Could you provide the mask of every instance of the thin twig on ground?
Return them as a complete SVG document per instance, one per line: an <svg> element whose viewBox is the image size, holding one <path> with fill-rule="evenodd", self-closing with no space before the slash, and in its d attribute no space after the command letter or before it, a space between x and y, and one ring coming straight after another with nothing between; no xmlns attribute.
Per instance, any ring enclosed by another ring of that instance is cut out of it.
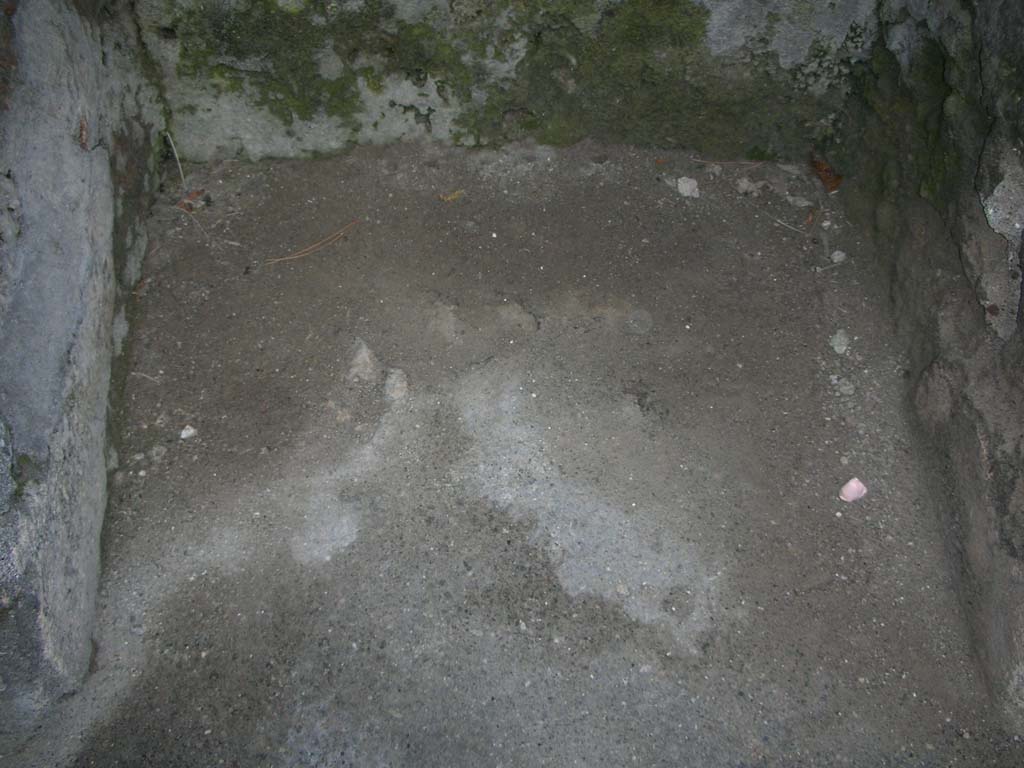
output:
<svg viewBox="0 0 1024 768"><path fill-rule="evenodd" d="M821 240L824 258L826 261L830 261L831 255L831 248L827 230L823 226L821 229Z"/></svg>
<svg viewBox="0 0 1024 768"><path fill-rule="evenodd" d="M272 259L264 261L264 265L270 265L278 263L302 258L333 244L341 239L350 230L359 223L359 220L354 220L346 226L334 233L313 244L286 256Z"/></svg>
<svg viewBox="0 0 1024 768"><path fill-rule="evenodd" d="M164 131L173 153L179 172L182 184L183 195L187 193L187 185L180 160L174 141L169 131Z"/></svg>
<svg viewBox="0 0 1024 768"><path fill-rule="evenodd" d="M798 228L788 224L784 222L777 218L772 219L777 223L786 228L803 235L807 235L808 233Z"/></svg>
<svg viewBox="0 0 1024 768"><path fill-rule="evenodd" d="M189 217L199 228L202 232L208 243L212 242L210 235L195 215L191 212L184 209L177 205L176 208Z"/></svg>
<svg viewBox="0 0 1024 768"><path fill-rule="evenodd" d="M819 266L814 268L817 273L820 273L834 269L843 265L844 262L837 263L832 263L825 266Z"/></svg>
<svg viewBox="0 0 1024 768"><path fill-rule="evenodd" d="M725 166L728 165L746 165L756 167L764 164L765 161L721 161L707 160L691 156L689 159L692 161L704 164Z"/></svg>

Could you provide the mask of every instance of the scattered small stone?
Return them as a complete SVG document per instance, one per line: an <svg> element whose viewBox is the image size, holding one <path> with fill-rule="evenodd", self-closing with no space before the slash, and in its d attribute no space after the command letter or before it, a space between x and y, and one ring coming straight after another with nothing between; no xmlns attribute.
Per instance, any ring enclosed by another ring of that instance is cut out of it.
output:
<svg viewBox="0 0 1024 768"><path fill-rule="evenodd" d="M624 326L625 332L632 335L643 335L649 333L653 327L653 317L649 311L642 309L637 309L630 312L626 318Z"/></svg>
<svg viewBox="0 0 1024 768"><path fill-rule="evenodd" d="M757 196L759 195L759 188L749 178L744 176L738 179L736 183L736 187L737 191L744 195Z"/></svg>
<svg viewBox="0 0 1024 768"><path fill-rule="evenodd" d="M839 393L844 396L852 396L856 390L854 384L846 379L839 379L837 383L837 388Z"/></svg>
<svg viewBox="0 0 1024 768"><path fill-rule="evenodd" d="M840 499L846 502L851 503L863 497L867 494L867 488L858 478L854 477L849 480L842 488L839 495Z"/></svg>
<svg viewBox="0 0 1024 768"><path fill-rule="evenodd" d="M847 255L844 251L840 250L836 250L831 254L830 259L834 264L840 264L846 261Z"/></svg>
<svg viewBox="0 0 1024 768"><path fill-rule="evenodd" d="M403 370L395 368L388 371L384 386L384 392L385 398L391 401L397 401L405 398L408 393L408 382L407 377Z"/></svg>
<svg viewBox="0 0 1024 768"><path fill-rule="evenodd" d="M707 173L709 177L714 178L719 178L723 172L723 167L719 164L713 163L707 166Z"/></svg>
<svg viewBox="0 0 1024 768"><path fill-rule="evenodd" d="M688 198L700 198L699 186L697 180L689 177L679 177L676 183L677 189L682 196Z"/></svg>
<svg viewBox="0 0 1024 768"><path fill-rule="evenodd" d="M738 179L736 183L736 187L737 191L746 196L758 197L763 189L769 185L767 181L754 182L745 176Z"/></svg>
<svg viewBox="0 0 1024 768"><path fill-rule="evenodd" d="M830 345L836 354L842 355L846 353L850 345L850 339L848 334L844 329L840 329L830 338Z"/></svg>
<svg viewBox="0 0 1024 768"><path fill-rule="evenodd" d="M383 372L383 367L372 351L363 340L357 338L347 377L349 381L369 383L375 383L379 381Z"/></svg>
<svg viewBox="0 0 1024 768"><path fill-rule="evenodd" d="M190 439L194 437L198 434L198 430L191 425L187 425L181 430L180 437L181 440L186 440Z"/></svg>
<svg viewBox="0 0 1024 768"><path fill-rule="evenodd" d="M790 204L798 208L804 208L813 207L813 203L809 200L800 196L786 195L785 199Z"/></svg>
<svg viewBox="0 0 1024 768"><path fill-rule="evenodd" d="M159 463L167 454L167 448L162 445L157 445L150 449L149 454L150 460L155 463Z"/></svg>

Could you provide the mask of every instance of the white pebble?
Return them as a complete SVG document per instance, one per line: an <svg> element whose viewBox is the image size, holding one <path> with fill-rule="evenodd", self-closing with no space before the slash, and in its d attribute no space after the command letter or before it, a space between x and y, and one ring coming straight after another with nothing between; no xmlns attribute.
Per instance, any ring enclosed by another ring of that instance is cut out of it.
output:
<svg viewBox="0 0 1024 768"><path fill-rule="evenodd" d="M692 198L700 198L699 186L697 180L689 177L679 177L676 183L677 189L683 197Z"/></svg>
<svg viewBox="0 0 1024 768"><path fill-rule="evenodd" d="M846 330L840 329L830 338L830 344L835 353L841 355L845 354L850 345L850 339Z"/></svg>

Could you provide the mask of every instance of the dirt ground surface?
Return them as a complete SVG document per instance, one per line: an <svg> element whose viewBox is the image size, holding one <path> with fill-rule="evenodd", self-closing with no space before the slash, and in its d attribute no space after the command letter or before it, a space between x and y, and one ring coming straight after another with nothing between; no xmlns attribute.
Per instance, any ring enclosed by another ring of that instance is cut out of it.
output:
<svg viewBox="0 0 1024 768"><path fill-rule="evenodd" d="M904 402L906 372L870 249L804 166L707 163L684 154L582 144L566 151L526 146L471 152L426 144L364 149L333 159L187 167L189 187L207 189L211 203L188 215L170 189L150 222L150 250L119 362L126 390L114 407L119 430L104 548L104 575L93 674L19 756L22 765L129 766L1020 766L1021 744L1001 732L971 654L945 546L943 482L918 448ZM853 476L867 485L867 496L849 504L837 494Z"/></svg>

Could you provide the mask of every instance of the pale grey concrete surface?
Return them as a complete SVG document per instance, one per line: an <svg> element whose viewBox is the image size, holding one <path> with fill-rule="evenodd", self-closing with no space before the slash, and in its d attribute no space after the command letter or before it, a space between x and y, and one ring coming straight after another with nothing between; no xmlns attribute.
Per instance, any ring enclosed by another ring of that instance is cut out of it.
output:
<svg viewBox="0 0 1024 768"><path fill-rule="evenodd" d="M18 759L25 766L201 765L366 766L586 765L747 766L1018 766L1023 752L990 703L972 651L944 550L945 485L916 444L905 402L906 360L895 342L871 248L806 170L772 165L715 167L686 155L585 144L564 152L523 145L496 152L469 152L432 145L365 148L333 160L187 168L214 201L191 221L163 198L149 227L154 244L127 349L128 384L117 412L120 456L107 530L96 667L80 694L61 703ZM360 222L334 246L272 264L355 220ZM847 505L836 494L853 475L867 483L868 497ZM698 181L699 199L679 194L680 176ZM813 199L821 214L811 225L796 198ZM761 192L755 197L736 190L744 176Z"/></svg>

